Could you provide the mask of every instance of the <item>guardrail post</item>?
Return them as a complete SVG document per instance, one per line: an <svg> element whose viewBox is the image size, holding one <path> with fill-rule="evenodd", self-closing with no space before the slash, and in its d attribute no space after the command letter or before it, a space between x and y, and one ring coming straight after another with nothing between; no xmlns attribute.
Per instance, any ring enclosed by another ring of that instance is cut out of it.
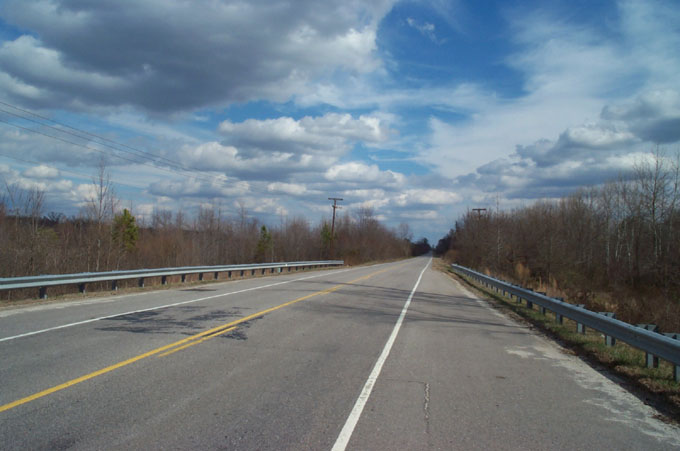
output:
<svg viewBox="0 0 680 451"><path fill-rule="evenodd" d="M547 309L547 308L543 306L539 306L539 310L542 315L546 315Z"/></svg>
<svg viewBox="0 0 680 451"><path fill-rule="evenodd" d="M118 289L118 282L117 280L113 280L112 282L111 280L111 290L113 291L117 291Z"/></svg>
<svg viewBox="0 0 680 451"><path fill-rule="evenodd" d="M162 276L161 283L163 285L167 285L167 276Z"/></svg>
<svg viewBox="0 0 680 451"><path fill-rule="evenodd" d="M186 279L186 274L182 274L181 277L181 282L184 283L185 283Z"/></svg>
<svg viewBox="0 0 680 451"><path fill-rule="evenodd" d="M227 274L227 278L230 279L232 278L232 271L228 271Z"/></svg>
<svg viewBox="0 0 680 451"><path fill-rule="evenodd" d="M563 315L559 314L560 313L555 312L555 321L559 324L563 324ZM555 298L558 300L564 302L564 298L558 297L560 298Z"/></svg>
<svg viewBox="0 0 680 451"><path fill-rule="evenodd" d="M265 276L266 270L264 267L261 272L263 276L264 274Z"/></svg>
<svg viewBox="0 0 680 451"><path fill-rule="evenodd" d="M680 383L680 365L679 365L672 363L673 367L673 377L676 383ZM673 339L680 340L680 333L665 333L662 335L664 335Z"/></svg>
<svg viewBox="0 0 680 451"><path fill-rule="evenodd" d="M584 334L586 334L586 329L585 325L581 323L577 323L577 333ZM576 306L585 309L585 304L579 304Z"/></svg>
<svg viewBox="0 0 680 451"><path fill-rule="evenodd" d="M77 285L80 293L85 293L86 291L86 285L85 283L81 283Z"/></svg>
<svg viewBox="0 0 680 451"><path fill-rule="evenodd" d="M659 368L659 358L651 353L645 352L645 360L647 368ZM658 326L653 324L637 324L636 326L652 332L658 332Z"/></svg>
<svg viewBox="0 0 680 451"><path fill-rule="evenodd" d="M144 278L142 277L141 278L140 277L138 281L138 285L139 287L143 287L145 286L144 282Z"/></svg>
<svg viewBox="0 0 680 451"><path fill-rule="evenodd" d="M614 346L616 343L616 338L605 334L605 345L609 347ZM612 312L599 312L599 314L614 319L616 319L616 314Z"/></svg>
<svg viewBox="0 0 680 451"><path fill-rule="evenodd" d="M203 273L199 273L199 281L203 281L204 275Z"/></svg>
<svg viewBox="0 0 680 451"><path fill-rule="evenodd" d="M527 304L527 308L533 310L533 301L532 303L529 299L525 299ZM534 290L530 288L528 288L528 290L533 292Z"/></svg>
<svg viewBox="0 0 680 451"><path fill-rule="evenodd" d="M40 287L39 290L39 298L42 299L47 299L47 287Z"/></svg>
<svg viewBox="0 0 680 451"><path fill-rule="evenodd" d="M252 269L251 272L251 276L254 276L255 274L255 269Z"/></svg>
<svg viewBox="0 0 680 451"><path fill-rule="evenodd" d="M219 272L215 271L217 272L214 272L214 279L217 280L218 280Z"/></svg>

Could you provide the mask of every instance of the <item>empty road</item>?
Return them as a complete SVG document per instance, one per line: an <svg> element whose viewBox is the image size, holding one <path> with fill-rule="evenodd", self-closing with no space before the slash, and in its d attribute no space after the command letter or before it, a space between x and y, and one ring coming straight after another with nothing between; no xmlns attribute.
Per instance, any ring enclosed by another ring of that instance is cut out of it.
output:
<svg viewBox="0 0 680 451"><path fill-rule="evenodd" d="M432 269L429 257L387 264L250 279L0 310L0 449L253 449L330 450L573 449L680 449L680 429L657 419L655 411L608 379L546 339L496 312L445 274Z"/></svg>

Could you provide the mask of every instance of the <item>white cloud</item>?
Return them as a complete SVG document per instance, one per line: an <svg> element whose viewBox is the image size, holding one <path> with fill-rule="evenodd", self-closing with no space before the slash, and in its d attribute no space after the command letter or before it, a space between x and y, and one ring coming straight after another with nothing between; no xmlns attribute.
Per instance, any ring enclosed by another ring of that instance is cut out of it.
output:
<svg viewBox="0 0 680 451"><path fill-rule="evenodd" d="M438 44L443 42L437 38L435 32L436 28L434 24L427 22L422 22L410 17L406 19L408 25L416 30L433 42Z"/></svg>
<svg viewBox="0 0 680 451"><path fill-rule="evenodd" d="M291 183L275 182L267 185L267 189L269 192L286 194L296 196L301 195L307 193L307 189L303 184Z"/></svg>
<svg viewBox="0 0 680 451"><path fill-rule="evenodd" d="M250 189L250 184L245 181L232 180L224 176L217 176L211 180L207 180L195 178L171 179L165 179L151 183L149 187L149 193L156 195L177 198L191 197L206 198L242 196L248 193Z"/></svg>
<svg viewBox="0 0 680 451"><path fill-rule="evenodd" d="M219 130L225 138L226 142L239 148L241 152L257 155L263 152L320 153L340 155L349 150L352 143L360 141L369 144L381 143L387 139L389 130L379 117L361 115L357 120L348 114L329 113L318 117L304 117L298 121L288 117L263 120L250 119L239 123L224 121L219 125Z"/></svg>
<svg viewBox="0 0 680 451"><path fill-rule="evenodd" d="M275 180L284 178L294 173L301 173L321 170L336 161L337 157L320 154L297 154L289 152L270 151L265 155L254 155L240 150L233 146L226 145L216 142L207 142L197 146L186 145L176 152L176 157L184 160L190 167L203 171L216 171L225 173L231 176L248 177L252 179Z"/></svg>
<svg viewBox="0 0 680 451"><path fill-rule="evenodd" d="M145 110L164 113L190 110L211 105L262 99L284 102L306 91L309 84L334 76L335 71L358 74L379 70L381 63L376 54L376 34L379 23L394 3L390 0L367 3L358 1L296 2L253 0L248 2L200 0L188 3L181 0L134 2L123 8L115 1L103 0L93 3L76 3L59 0L40 0L29 2L8 0L0 13L4 21L30 33L4 43L0 50L0 87L5 86L13 99L31 101L33 105L82 107L135 105Z"/></svg>
<svg viewBox="0 0 680 451"><path fill-rule="evenodd" d="M408 189L396 197L395 202L400 207L415 205L446 205L458 203L463 199L458 193L436 189Z"/></svg>
<svg viewBox="0 0 680 451"><path fill-rule="evenodd" d="M354 161L333 166L325 172L325 178L330 181L340 182L361 183L367 185L378 184L384 186L397 186L402 185L405 179L403 175L389 170L383 171L376 165L369 165L362 162Z"/></svg>
<svg viewBox="0 0 680 451"><path fill-rule="evenodd" d="M53 179L59 177L60 173L58 169L51 167L43 165L39 165L30 168L23 172L23 176L38 179Z"/></svg>
<svg viewBox="0 0 680 451"><path fill-rule="evenodd" d="M675 50L680 43L680 34L661 24L670 25L680 13L655 2L626 1L619 4L623 19L618 30L621 40L602 35L603 31L581 25L573 26L557 18L540 13L510 16L515 28L515 42L519 50L506 62L524 75L526 95L511 99L494 98L493 94L471 89L472 97L481 99L478 103L465 101L470 113L466 119L449 122L434 118L430 120L430 145L419 153L419 160L443 176L457 180L460 188L471 182L475 189L489 192L508 192L509 196L537 197L562 195L579 186L600 183L630 169L631 159L626 155L636 155L657 145L680 141L680 81L669 73L680 71L680 54Z"/></svg>

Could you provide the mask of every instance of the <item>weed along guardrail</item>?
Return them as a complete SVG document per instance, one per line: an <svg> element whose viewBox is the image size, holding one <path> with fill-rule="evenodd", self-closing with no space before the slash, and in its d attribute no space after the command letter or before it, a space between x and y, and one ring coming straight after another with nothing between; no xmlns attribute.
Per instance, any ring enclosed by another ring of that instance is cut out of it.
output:
<svg viewBox="0 0 680 451"><path fill-rule="evenodd" d="M674 369L673 374L676 382L680 382L680 334L674 333L660 334L656 326L647 324L633 325L616 319L614 314L609 312L595 312L587 310L583 305L574 305L555 298L548 297L543 293L537 292L494 278L459 265L453 264L452 268L457 274L468 277L486 287L494 289L505 296L514 296L519 304L524 300L529 308L533 308L533 304L538 305L542 312L549 310L555 314L556 321L561 322L563 317L568 318L577 323L578 332L585 333L585 328L589 327L602 333L605 337L605 343L609 346L614 345L617 339L645 352L647 366L658 366L658 358L671 362Z"/></svg>
<svg viewBox="0 0 680 451"><path fill-rule="evenodd" d="M344 265L344 261L340 260L326 261L289 262L254 264L214 266L196 266L169 268L118 271L54 275L48 275L8 278L0 278L0 291L38 288L40 298L47 299L47 288L52 286L69 285L77 284L81 293L85 292L87 283L102 282L111 282L111 290L117 290L119 281L123 280L136 279L139 287L144 287L146 278L160 277L163 285L167 284L169 276L181 276L181 282L185 282L187 275L198 274L198 280L203 281L205 274L213 274L214 279L218 279L220 273L226 273L229 280L235 273L241 277L248 275L254 276L258 274L289 272L308 269Z"/></svg>

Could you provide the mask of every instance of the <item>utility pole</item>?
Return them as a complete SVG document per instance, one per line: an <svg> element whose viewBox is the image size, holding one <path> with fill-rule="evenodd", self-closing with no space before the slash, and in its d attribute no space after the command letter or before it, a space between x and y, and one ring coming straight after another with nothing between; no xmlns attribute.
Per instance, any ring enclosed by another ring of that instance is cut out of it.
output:
<svg viewBox="0 0 680 451"><path fill-rule="evenodd" d="M341 208L337 204L338 201L343 201L343 199L341 198L328 198L328 200L332 200L333 201L332 210L333 208L332 223L331 233L330 248L330 257L333 258L334 254L334 228L336 213L336 209Z"/></svg>
<svg viewBox="0 0 680 451"><path fill-rule="evenodd" d="M484 212L488 211L487 210L486 208L473 208L472 211L474 211L478 213L478 218L481 217L481 213Z"/></svg>
<svg viewBox="0 0 680 451"><path fill-rule="evenodd" d="M500 259L501 239L500 226L499 203L499 193L497 193L496 206L496 214L497 236L497 270L500 270Z"/></svg>

